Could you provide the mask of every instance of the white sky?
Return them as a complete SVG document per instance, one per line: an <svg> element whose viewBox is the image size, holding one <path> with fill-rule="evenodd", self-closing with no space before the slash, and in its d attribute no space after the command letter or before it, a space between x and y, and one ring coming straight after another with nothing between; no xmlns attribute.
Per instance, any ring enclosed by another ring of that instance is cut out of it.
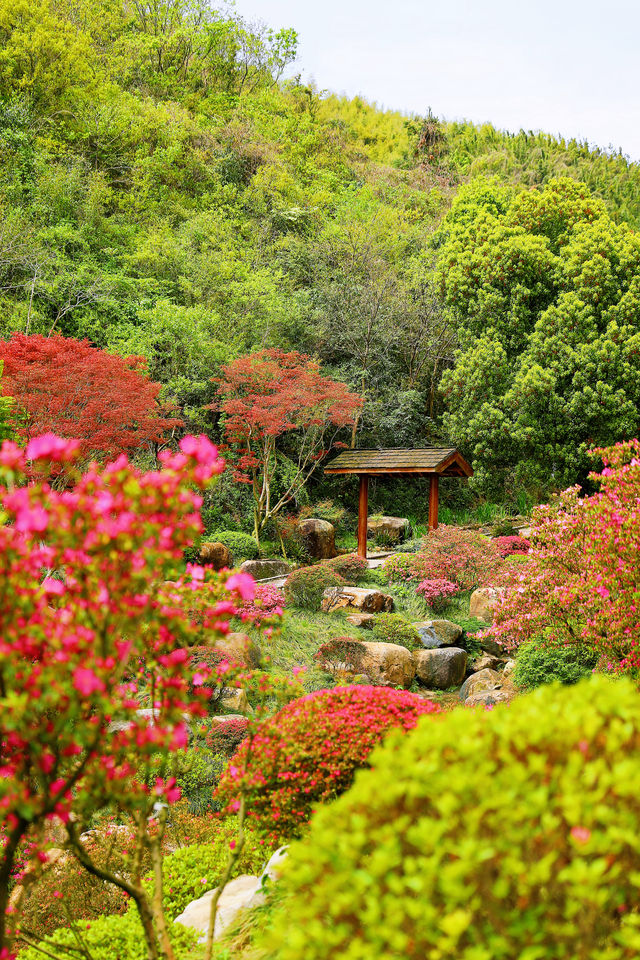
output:
<svg viewBox="0 0 640 960"><path fill-rule="evenodd" d="M592 145L619 148L634 160L640 160L640 0L540 0L535 3L518 0L280 0L236 0L236 10L249 20L261 19L274 28L292 26L300 33L299 57L293 72L315 80L319 88L363 97L388 108L424 113L429 105L439 117L489 122L514 132L522 128L588 139Z"/></svg>

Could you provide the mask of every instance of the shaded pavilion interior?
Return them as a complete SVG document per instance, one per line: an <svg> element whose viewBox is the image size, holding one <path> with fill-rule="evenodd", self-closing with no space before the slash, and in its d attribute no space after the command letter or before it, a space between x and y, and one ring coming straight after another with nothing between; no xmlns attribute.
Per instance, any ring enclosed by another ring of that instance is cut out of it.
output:
<svg viewBox="0 0 640 960"><path fill-rule="evenodd" d="M400 448L355 450L344 450L323 471L329 475L359 475L358 545L357 554L366 559L367 552L368 490L370 477L404 476L409 478L420 474L429 475L429 506L428 515L429 529L438 529L439 477L469 477L473 475L473 469L455 447L430 447L415 449Z"/></svg>

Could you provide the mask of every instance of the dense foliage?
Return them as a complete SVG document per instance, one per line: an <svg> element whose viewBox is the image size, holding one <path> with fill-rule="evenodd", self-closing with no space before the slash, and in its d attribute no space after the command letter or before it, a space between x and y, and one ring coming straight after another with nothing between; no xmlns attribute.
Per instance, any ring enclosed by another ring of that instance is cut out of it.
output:
<svg viewBox="0 0 640 960"><path fill-rule="evenodd" d="M598 654L586 646L574 644L559 645L543 640L529 640L518 649L513 677L515 684L522 689L533 689L546 683L559 682L566 685L573 684L592 673L597 663Z"/></svg>
<svg viewBox="0 0 640 960"><path fill-rule="evenodd" d="M317 805L341 793L351 785L355 770L366 765L368 755L392 727L407 730L415 726L420 716L436 712L438 708L431 702L408 692L368 686L351 686L313 693L292 702L262 724L254 737L250 752L247 745L241 745L224 775L217 792L217 798L232 810L237 808L240 791L248 797L248 820L276 842L299 835Z"/></svg>
<svg viewBox="0 0 640 960"><path fill-rule="evenodd" d="M443 424L453 439L472 454L476 483L491 491L519 484L541 493L585 479L590 466L589 448L633 437L639 429L640 381L640 332L637 276L640 265L640 237L626 226L614 223L603 205L582 185L566 178L552 181L541 191L516 191L494 182L476 181L461 188L442 226L438 269L443 297L454 315L460 344L452 369L446 372L441 383L449 405Z"/></svg>
<svg viewBox="0 0 640 960"><path fill-rule="evenodd" d="M284 594L287 602L304 609L313 610L320 610L323 594L326 589L344 586L346 582L345 578L325 564L319 564L312 567L305 567L294 571L287 578L284 588Z"/></svg>
<svg viewBox="0 0 640 960"><path fill-rule="evenodd" d="M263 937L259 957L281 960L380 957L454 957L464 960L514 957L631 960L640 948L640 925L637 911L640 804L633 780L640 755L640 701L633 685L600 678L566 689L542 689L494 711L455 711L433 723L422 723L406 737L394 737L371 757L372 769L360 773L352 790L313 818L309 837L291 848L285 879L285 895L271 931Z"/></svg>

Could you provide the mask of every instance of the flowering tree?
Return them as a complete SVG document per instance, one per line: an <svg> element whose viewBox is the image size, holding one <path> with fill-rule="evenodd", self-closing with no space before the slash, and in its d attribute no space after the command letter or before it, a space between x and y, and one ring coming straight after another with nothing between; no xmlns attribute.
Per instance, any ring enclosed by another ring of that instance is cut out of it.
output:
<svg viewBox="0 0 640 960"><path fill-rule="evenodd" d="M264 350L236 360L223 368L224 377L216 381L221 402L219 406L224 415L226 436L237 457L237 477L252 484L254 507L254 535L258 542L263 526L299 494L316 468L318 461L334 443L337 431L352 424L362 401L342 383L322 375L318 363L296 352L287 353L279 350ZM285 450L278 447L279 439L286 440L287 470L282 469ZM280 483L278 495L274 497L274 482L277 477Z"/></svg>
<svg viewBox="0 0 640 960"><path fill-rule="evenodd" d="M144 359L134 357L122 358L93 347L87 342L63 337L15 334L9 341L0 342L0 361L4 361L3 392L14 398L10 422L25 440L50 432L65 437L79 438L81 455L113 455L149 444L162 443L166 433L182 422L157 403L160 387L145 376Z"/></svg>
<svg viewBox="0 0 640 960"><path fill-rule="evenodd" d="M534 515L534 530L530 552L497 608L495 625L487 632L513 649L532 637L563 644L587 644L602 655L610 669L637 675L640 668L640 620L637 613L640 593L640 441L635 440L595 452L603 458L604 470L590 477L601 486L595 495L581 499L577 487L564 491L555 504L538 508Z"/></svg>
<svg viewBox="0 0 640 960"><path fill-rule="evenodd" d="M109 880L92 861L80 834L89 817L107 803L133 818L143 845L162 832L163 806L180 798L172 776L158 776L150 788L138 774L154 756L186 746L188 715L205 716L205 703L217 685L234 681L226 661L212 668L200 662L187 670L190 647L224 634L238 602L252 600L254 582L245 574L215 574L191 565L184 576L175 578L176 565L200 528L200 490L225 466L207 438L185 437L177 454L161 453L162 469L145 473L131 467L124 456L101 469L94 464L67 490L55 491L43 480L24 485L27 469L49 476L54 465L71 472L81 444L49 435L32 440L24 451L9 441L0 447L0 506L6 523L0 528L0 956L10 956L20 904L14 897L8 914L10 879L18 856L28 847L30 860L26 870L31 874L46 857L51 824L66 825L68 843L78 860L98 877ZM143 891L139 870L120 883L138 907L151 958L173 956L162 915L159 846L151 846L157 884L153 898ZM200 605L198 623L188 616L189 599L205 589L207 606Z"/></svg>

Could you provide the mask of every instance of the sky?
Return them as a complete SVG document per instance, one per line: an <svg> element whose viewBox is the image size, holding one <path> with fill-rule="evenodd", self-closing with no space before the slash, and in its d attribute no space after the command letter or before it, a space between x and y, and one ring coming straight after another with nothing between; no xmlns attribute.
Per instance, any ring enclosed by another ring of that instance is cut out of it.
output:
<svg viewBox="0 0 640 960"><path fill-rule="evenodd" d="M299 56L292 72L314 80L320 90L357 95L390 109L423 114L429 106L440 118L487 122L514 132L521 128L589 140L589 144L618 150L640 162L640 2L636 0L537 0L333 0L236 0L236 11L249 20L261 20L273 27L294 27L300 35Z"/></svg>

